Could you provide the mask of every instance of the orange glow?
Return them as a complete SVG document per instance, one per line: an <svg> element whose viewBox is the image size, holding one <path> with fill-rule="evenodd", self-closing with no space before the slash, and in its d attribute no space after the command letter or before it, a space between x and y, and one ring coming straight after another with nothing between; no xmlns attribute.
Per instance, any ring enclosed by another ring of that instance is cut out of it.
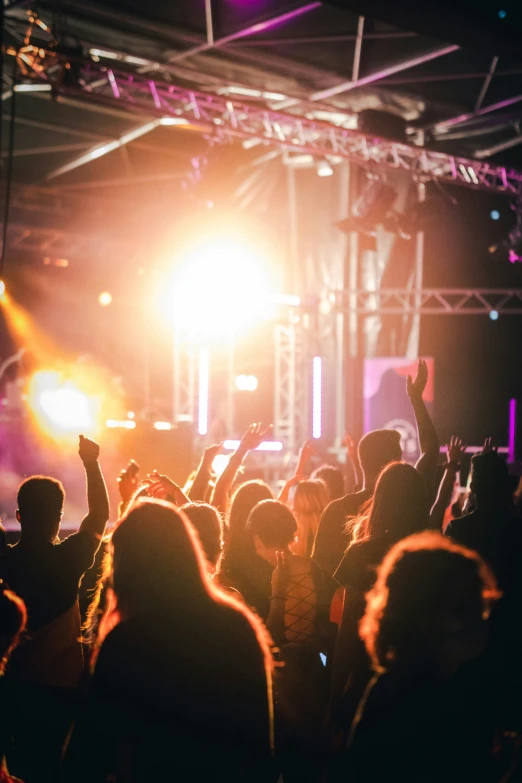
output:
<svg viewBox="0 0 522 783"><path fill-rule="evenodd" d="M14 341L17 348L26 348L43 363L51 363L58 352L50 339L38 330L33 318L22 306L15 302L6 289L1 299L2 308L8 329Z"/></svg>
<svg viewBox="0 0 522 783"><path fill-rule="evenodd" d="M45 370L34 373L29 383L28 396L30 406L37 420L41 430L52 437L62 437L71 434L75 437L80 433L93 434L99 429L99 413L101 405L101 399L88 393L77 381L69 378L62 372L54 370Z"/></svg>

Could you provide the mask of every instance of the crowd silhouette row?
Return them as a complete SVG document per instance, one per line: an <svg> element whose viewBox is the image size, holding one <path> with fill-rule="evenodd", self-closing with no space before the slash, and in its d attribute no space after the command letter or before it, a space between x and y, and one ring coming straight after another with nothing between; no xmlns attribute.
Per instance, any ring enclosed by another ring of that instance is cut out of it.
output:
<svg viewBox="0 0 522 783"><path fill-rule="evenodd" d="M143 479L134 461L118 477L121 500L116 524L108 531L109 501L96 443L80 435L79 455L86 472L88 512L76 533L59 540L65 493L59 480L37 475L24 481L18 490L19 543L2 546L0 556L0 782L18 778L27 783L140 783L144 781L227 781L241 783L396 783L496 783L521 780L522 526L515 480L489 440L472 459L469 491L463 496L458 478L465 447L455 436L448 445L446 463L441 464L439 439L422 398L428 378L426 363L420 359L415 379L408 378L406 390L416 417L421 455L415 467L402 461L400 435L391 429L368 432L357 444L347 436L347 468L325 464L310 473L313 443L304 444L295 472L275 497L272 488L260 480L241 482L241 465L267 434L258 423L250 426L220 477L211 470L221 445L209 446L184 488L156 471Z"/></svg>

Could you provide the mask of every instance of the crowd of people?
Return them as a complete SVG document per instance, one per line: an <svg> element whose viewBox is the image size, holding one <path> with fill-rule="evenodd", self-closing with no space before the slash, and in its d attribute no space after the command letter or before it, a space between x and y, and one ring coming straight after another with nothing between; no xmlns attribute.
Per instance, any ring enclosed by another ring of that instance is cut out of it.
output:
<svg viewBox="0 0 522 783"><path fill-rule="evenodd" d="M80 435L79 456L86 472L88 513L75 534L59 539L65 492L59 480L33 475L18 488L19 543L3 546L0 555L0 781L19 779L28 783L141 783L145 781L211 780L235 783L396 783L496 783L522 780L521 746L522 574L522 524L517 493L506 464L489 440L472 459L470 485L464 505L455 501L464 446L455 436L448 445L446 461L441 465L439 439L422 397L429 375L421 359L415 379L408 378L406 390L416 417L421 455L415 467L403 461L399 434L391 430L370 431L357 443L346 439L348 476L340 466L324 465L311 472L312 442L304 444L293 477L282 477L277 489L259 480L241 481L243 459L267 436L259 423L250 426L219 477L212 467L221 445L206 447L199 466L183 487L157 471L142 479L134 461L118 477L121 500L116 523L109 528L109 501L96 443Z"/></svg>

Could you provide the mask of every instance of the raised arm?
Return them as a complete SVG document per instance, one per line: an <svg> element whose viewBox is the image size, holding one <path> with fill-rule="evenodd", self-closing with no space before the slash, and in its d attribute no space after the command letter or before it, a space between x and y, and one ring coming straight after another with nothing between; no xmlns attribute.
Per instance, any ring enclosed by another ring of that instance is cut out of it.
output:
<svg viewBox="0 0 522 783"><path fill-rule="evenodd" d="M428 371L426 361L419 358L417 374L415 380L408 376L407 383L407 391L415 416L418 433L421 456L417 464L417 468L425 478L429 487L432 482L439 457L440 443L432 420L423 399L423 395L428 379Z"/></svg>
<svg viewBox="0 0 522 783"><path fill-rule="evenodd" d="M345 445L347 449L347 463L351 463L352 468L355 480L354 486L356 492L358 488L362 488L364 483L364 479L358 453L358 444L350 433L345 433L343 441L343 445Z"/></svg>
<svg viewBox="0 0 522 783"><path fill-rule="evenodd" d="M462 444L462 440L452 435L447 448L447 462L445 466L444 474L440 484L436 501L431 510L430 515L430 527L442 532L443 523L445 512L451 500L456 477L460 469L460 463L466 447Z"/></svg>
<svg viewBox="0 0 522 783"><path fill-rule="evenodd" d="M106 486L98 459L100 451L98 444L80 434L79 443L79 455L84 465L87 483L88 514L80 525L80 532L92 535L100 542L104 534L110 511L109 506L109 499Z"/></svg>
<svg viewBox="0 0 522 783"><path fill-rule="evenodd" d="M243 436L237 449L231 456L228 464L216 483L212 499L212 504L219 512L226 513L230 491L239 470L246 455L249 451L258 447L270 430L272 425L270 425L263 431L260 423L253 423L247 430Z"/></svg>
<svg viewBox="0 0 522 783"><path fill-rule="evenodd" d="M297 466L295 472L295 476L304 476L308 475L306 469L306 467L315 452L314 443L313 439L308 439L303 445L301 449Z"/></svg>
<svg viewBox="0 0 522 783"><path fill-rule="evenodd" d="M222 452L223 443L209 446L205 451L202 458L195 477L192 486L188 492L188 495L191 501L203 501L205 500L212 473L212 465L215 457Z"/></svg>
<svg viewBox="0 0 522 783"><path fill-rule="evenodd" d="M281 503L288 504L289 497L291 489L306 478L304 475L295 475L287 481L283 487L279 495L278 499Z"/></svg>

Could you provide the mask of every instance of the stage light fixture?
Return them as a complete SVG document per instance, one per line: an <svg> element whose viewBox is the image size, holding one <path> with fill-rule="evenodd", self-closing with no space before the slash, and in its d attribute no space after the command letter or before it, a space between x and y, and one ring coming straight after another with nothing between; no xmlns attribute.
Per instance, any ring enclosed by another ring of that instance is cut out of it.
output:
<svg viewBox="0 0 522 783"><path fill-rule="evenodd" d="M6 288L5 284L3 280L0 280L0 298L4 296L6 289Z"/></svg>
<svg viewBox="0 0 522 783"><path fill-rule="evenodd" d="M317 173L319 177L328 177L333 175L333 170L329 162L326 159L318 161L316 167Z"/></svg>
<svg viewBox="0 0 522 783"><path fill-rule="evenodd" d="M491 310L489 313L489 318L493 321L494 321L498 320L499 316L499 314L497 310Z"/></svg>
<svg viewBox="0 0 522 783"><path fill-rule="evenodd" d="M105 307L109 306L112 302L112 296L108 291L104 291L98 296L98 301L101 306Z"/></svg>
<svg viewBox="0 0 522 783"><path fill-rule="evenodd" d="M107 419L106 422L106 427L113 429L119 429L118 428L131 430L136 428L136 422L128 419L122 420Z"/></svg>
<svg viewBox="0 0 522 783"><path fill-rule="evenodd" d="M236 388L240 391L245 391L252 392L256 390L258 386L258 380L256 376L252 375L247 375L241 374L236 377L235 382Z"/></svg>
<svg viewBox="0 0 522 783"><path fill-rule="evenodd" d="M154 429L160 431L169 431L172 429L172 425L170 422L164 421L156 421L153 425Z"/></svg>
<svg viewBox="0 0 522 783"><path fill-rule="evenodd" d="M490 213L490 218L493 220L498 221L500 218L500 212L497 210L492 210Z"/></svg>

